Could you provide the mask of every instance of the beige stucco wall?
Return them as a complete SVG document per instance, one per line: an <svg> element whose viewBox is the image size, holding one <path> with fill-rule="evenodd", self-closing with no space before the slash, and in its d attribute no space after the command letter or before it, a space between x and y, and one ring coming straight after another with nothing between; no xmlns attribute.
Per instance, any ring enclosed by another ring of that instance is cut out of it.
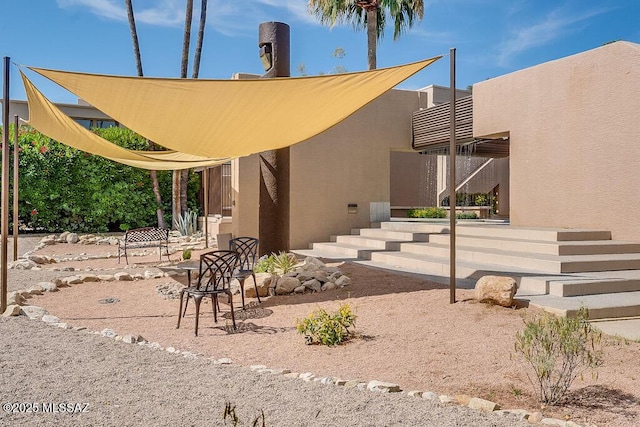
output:
<svg viewBox="0 0 640 427"><path fill-rule="evenodd" d="M392 90L332 128L315 137L291 147L290 156L291 177L290 202L290 245L292 249L308 247L311 242L327 241L331 235L349 233L352 228L370 226L370 202L390 202L390 151L395 150L410 150L411 138L411 113L419 108L419 97L416 91ZM259 178L257 156L240 159L237 180L237 198L234 210L234 234L257 235ZM357 214L348 214L347 205L354 203L358 205Z"/></svg>
<svg viewBox="0 0 640 427"><path fill-rule="evenodd" d="M640 109L640 45L624 42L619 42L475 84L473 88L474 108L474 136L479 137L502 133L510 134L510 216L512 225L610 229L614 239L639 240L638 213L640 209L640 193L637 182L640 175L640 121L637 114Z"/></svg>

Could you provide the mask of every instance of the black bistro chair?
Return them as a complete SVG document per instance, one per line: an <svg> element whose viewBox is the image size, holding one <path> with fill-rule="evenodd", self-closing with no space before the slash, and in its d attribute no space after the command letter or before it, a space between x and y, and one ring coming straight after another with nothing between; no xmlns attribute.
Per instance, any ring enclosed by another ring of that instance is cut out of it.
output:
<svg viewBox="0 0 640 427"><path fill-rule="evenodd" d="M258 257L258 249L259 241L257 238L249 237L239 237L229 240L229 250L236 251L239 255L239 260L237 269L234 271L233 278L239 280L241 292L243 311L245 308L244 283L246 278L252 276L254 283L257 298L259 303L261 302L258 290L256 277L253 269Z"/></svg>
<svg viewBox="0 0 640 427"><path fill-rule="evenodd" d="M179 328L181 319L186 313L187 305L189 298L193 298L195 303L195 335L198 335L200 304L204 297L209 296L212 300L212 308L215 322L217 323L218 299L218 295L223 293L228 296L234 330L236 328L235 317L233 306L232 293L230 290L230 280L233 273L237 267L239 257L237 252L233 251L212 251L201 255L200 260L199 277L196 286L189 286L182 289L180 296L180 304L177 328ZM183 301L186 293L186 299L183 311Z"/></svg>

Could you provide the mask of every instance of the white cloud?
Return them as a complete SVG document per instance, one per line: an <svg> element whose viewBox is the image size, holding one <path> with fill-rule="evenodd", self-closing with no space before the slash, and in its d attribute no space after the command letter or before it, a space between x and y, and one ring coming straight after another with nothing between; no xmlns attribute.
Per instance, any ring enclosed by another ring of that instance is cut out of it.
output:
<svg viewBox="0 0 640 427"><path fill-rule="evenodd" d="M207 21L212 30L230 36L254 35L259 22L276 20L274 14L280 20L318 24L317 20L307 12L307 0L209 0L207 10ZM133 0L133 6L137 23L160 26L179 27L184 26L184 16L185 0ZM120 21L127 21L127 15L123 0L56 0L59 8L81 8L92 14L108 19ZM194 23L199 19L200 1L194 0Z"/></svg>
<svg viewBox="0 0 640 427"><path fill-rule="evenodd" d="M512 57L533 48L541 46L547 45L561 36L576 29L577 25L586 21L593 17L608 11L603 9L599 9L584 12L577 14L573 11L564 13L559 10L552 11L539 22L526 27L522 26L510 32L509 40L502 44L498 57L498 64L503 66L507 65Z"/></svg>
<svg viewBox="0 0 640 427"><path fill-rule="evenodd" d="M184 25L184 18L185 4L184 0L139 0L133 2L133 6L137 22L151 25L177 27ZM127 21L127 13L123 0L57 0L58 6L62 8L82 8L95 15L108 19L120 21ZM199 14L199 1L194 2L194 19L198 19L196 14Z"/></svg>

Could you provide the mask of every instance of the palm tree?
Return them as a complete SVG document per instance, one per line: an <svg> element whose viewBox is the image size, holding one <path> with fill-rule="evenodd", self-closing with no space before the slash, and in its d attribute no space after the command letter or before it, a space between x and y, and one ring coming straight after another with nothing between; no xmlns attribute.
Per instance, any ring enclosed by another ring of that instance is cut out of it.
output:
<svg viewBox="0 0 640 427"><path fill-rule="evenodd" d="M201 0L201 10L193 65L192 78L198 78L201 59L201 55L204 37L206 22L207 6L208 0ZM187 78L190 37L191 33L191 27L193 11L193 0L187 0L182 55L181 74L181 78ZM180 210L182 214L187 211L188 185L190 171L186 169L181 171L180 182Z"/></svg>
<svg viewBox="0 0 640 427"><path fill-rule="evenodd" d="M132 4L132 0L125 0L132 40L137 71L138 76L142 77L143 75L141 56L133 8ZM149 171L152 181L152 186L157 205L157 213L158 227L164 228L165 226L163 209L162 208L162 199L159 187L159 183L157 177L157 172L154 170ZM155 146L154 142L149 141L149 147L153 150Z"/></svg>
<svg viewBox="0 0 640 427"><path fill-rule="evenodd" d="M423 0L309 0L308 5L309 11L319 19L321 23L332 27L337 24L350 23L357 29L366 29L368 50L368 69L375 69L377 65L376 56L376 42L382 37L387 18L392 18L394 26L394 41L407 30L412 27L415 19L422 20L424 12Z"/></svg>

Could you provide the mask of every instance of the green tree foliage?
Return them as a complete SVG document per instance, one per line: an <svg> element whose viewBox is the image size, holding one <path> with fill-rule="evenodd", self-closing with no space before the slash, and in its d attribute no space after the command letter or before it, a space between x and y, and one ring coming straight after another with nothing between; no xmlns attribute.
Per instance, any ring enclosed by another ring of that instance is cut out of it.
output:
<svg viewBox="0 0 640 427"><path fill-rule="evenodd" d="M395 40L413 26L414 22L422 20L424 13L424 0L308 0L308 11L313 15L323 24L332 27L337 24L351 23L356 30L366 30L368 50L368 68L374 70L377 66L377 40L381 39L388 20L393 24L393 36Z"/></svg>
<svg viewBox="0 0 640 427"><path fill-rule="evenodd" d="M56 232L64 231L95 232L117 231L156 224L156 202L148 171L124 165L68 147L51 139L29 127L21 127L19 133L19 221L23 226L37 231ZM148 150L148 141L128 129L113 127L93 130L104 138L126 148L140 150ZM158 177L164 200L171 201L171 172L161 172ZM192 173L190 183L191 205L195 208L197 204L195 198L199 184L198 176Z"/></svg>

